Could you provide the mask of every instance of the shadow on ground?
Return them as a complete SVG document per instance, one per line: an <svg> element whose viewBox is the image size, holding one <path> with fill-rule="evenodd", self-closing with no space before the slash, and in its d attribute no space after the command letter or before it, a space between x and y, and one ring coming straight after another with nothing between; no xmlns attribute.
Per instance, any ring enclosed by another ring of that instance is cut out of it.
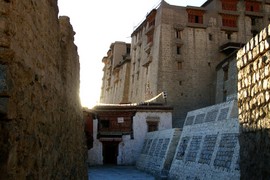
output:
<svg viewBox="0 0 270 180"><path fill-rule="evenodd" d="M133 179L140 180L152 180L156 179L151 175L141 171L137 170L135 166L90 166L88 170L88 174L89 180L135 180Z"/></svg>

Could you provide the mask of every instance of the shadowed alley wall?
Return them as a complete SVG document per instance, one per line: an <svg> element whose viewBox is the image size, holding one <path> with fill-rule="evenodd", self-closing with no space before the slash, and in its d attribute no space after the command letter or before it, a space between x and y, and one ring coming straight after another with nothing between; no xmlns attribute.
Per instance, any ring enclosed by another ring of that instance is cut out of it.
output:
<svg viewBox="0 0 270 180"><path fill-rule="evenodd" d="M86 162L87 154L84 133L84 125L79 97L79 58L77 52L77 48L74 44L74 32L67 16L58 18L58 13L57 0L43 0L39 1L35 0L0 0L0 135L0 179L87 179L87 169Z"/></svg>

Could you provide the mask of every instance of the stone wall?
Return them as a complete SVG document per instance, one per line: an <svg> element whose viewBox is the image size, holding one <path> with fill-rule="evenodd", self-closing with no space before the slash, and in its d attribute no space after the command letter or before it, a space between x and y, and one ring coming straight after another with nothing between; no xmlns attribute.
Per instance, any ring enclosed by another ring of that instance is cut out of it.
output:
<svg viewBox="0 0 270 180"><path fill-rule="evenodd" d="M169 179L198 179L202 180L215 179L239 179L240 175L239 168L239 142L238 144L239 126L237 116L237 104L235 100L192 111L188 113L185 122L172 164L169 174Z"/></svg>
<svg viewBox="0 0 270 180"><path fill-rule="evenodd" d="M269 134L270 122L270 72L270 54L269 50L270 34L270 27L268 26L246 44L242 49L238 51L237 57L238 79L238 95L239 119L241 130L240 138L239 139L241 148L240 151L240 159L241 179L269 179L270 175L269 164L270 166L270 154L269 150L270 146L270 138Z"/></svg>
<svg viewBox="0 0 270 180"><path fill-rule="evenodd" d="M56 0L37 1L25 0L0 0L0 112L0 152L1 156L0 161L0 179L87 179L86 150L84 131L84 124L82 120L82 114L79 96L79 60L77 52L77 48L74 44L74 33L68 17L61 17L58 20L58 9Z"/></svg>
<svg viewBox="0 0 270 180"><path fill-rule="evenodd" d="M179 128L174 128L176 129L169 129L160 131L150 132L146 135L141 153L138 159L137 160L136 167L141 170L148 172L156 176L157 177L166 177L168 174L175 152L176 148L175 148L179 140L181 132Z"/></svg>

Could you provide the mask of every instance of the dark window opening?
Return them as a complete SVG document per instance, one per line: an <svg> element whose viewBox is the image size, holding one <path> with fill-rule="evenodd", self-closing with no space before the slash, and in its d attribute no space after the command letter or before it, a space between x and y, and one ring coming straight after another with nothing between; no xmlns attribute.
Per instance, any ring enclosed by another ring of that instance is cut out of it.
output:
<svg viewBox="0 0 270 180"><path fill-rule="evenodd" d="M212 41L213 39L213 35L211 34L209 34L209 40Z"/></svg>
<svg viewBox="0 0 270 180"><path fill-rule="evenodd" d="M236 11L237 9L237 3L233 1L232 2L228 2L224 0L222 3L222 9L225 10Z"/></svg>
<svg viewBox="0 0 270 180"><path fill-rule="evenodd" d="M195 16L195 23L199 23L199 16Z"/></svg>
<svg viewBox="0 0 270 180"><path fill-rule="evenodd" d="M137 75L137 80L139 80L139 79L140 74L138 70Z"/></svg>
<svg viewBox="0 0 270 180"><path fill-rule="evenodd" d="M252 1L254 2L250 1L247 1L246 4L246 11L256 12L260 12L261 6L260 8L260 3L258 2Z"/></svg>
<svg viewBox="0 0 270 180"><path fill-rule="evenodd" d="M230 17L223 17L222 20L222 25L228 27L237 27L237 17L233 16L228 16Z"/></svg>
<svg viewBox="0 0 270 180"><path fill-rule="evenodd" d="M126 48L127 54L130 54L130 47L128 47Z"/></svg>
<svg viewBox="0 0 270 180"><path fill-rule="evenodd" d="M231 33L227 33L227 39L230 40L231 40Z"/></svg>
<svg viewBox="0 0 270 180"><path fill-rule="evenodd" d="M149 121L147 122L148 128L148 132L157 131L158 129L158 122L156 121Z"/></svg>
<svg viewBox="0 0 270 180"><path fill-rule="evenodd" d="M203 24L203 15L200 15L188 14L188 21L191 23L196 23Z"/></svg>
<svg viewBox="0 0 270 180"><path fill-rule="evenodd" d="M108 120L102 120L100 121L101 125L101 128L109 128L110 126L110 121Z"/></svg>
<svg viewBox="0 0 270 180"><path fill-rule="evenodd" d="M182 85L182 81L179 81L179 85L181 86Z"/></svg>
<svg viewBox="0 0 270 180"><path fill-rule="evenodd" d="M178 45L176 51L177 49L177 55L180 55L181 53L181 47L179 46Z"/></svg>
<svg viewBox="0 0 270 180"><path fill-rule="evenodd" d="M176 30L175 35L177 39L181 39L182 38L181 35L181 31L180 30Z"/></svg>

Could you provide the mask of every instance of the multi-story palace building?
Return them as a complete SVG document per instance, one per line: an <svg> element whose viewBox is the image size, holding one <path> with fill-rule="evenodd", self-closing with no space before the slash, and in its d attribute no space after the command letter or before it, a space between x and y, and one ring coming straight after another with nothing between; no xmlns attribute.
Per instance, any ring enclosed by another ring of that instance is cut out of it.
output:
<svg viewBox="0 0 270 180"><path fill-rule="evenodd" d="M115 103L113 104L121 103L125 103L129 102L128 94L129 90L130 78L130 60L131 62L130 55L130 44L122 42L114 42L116 43L112 43L106 57L104 57L102 61L105 65L103 69L104 73L104 75L102 81L102 88L100 102L105 103Z"/></svg>
<svg viewBox="0 0 270 180"><path fill-rule="evenodd" d="M154 97L165 90L168 95L165 103L174 108L173 115L173 127L182 127L187 112L192 110L211 105L226 99L228 95L228 90L216 93L216 69L223 69L224 83L226 86L226 76L228 73L228 67L224 61L232 56L231 54L238 49L261 30L269 24L270 12L270 0L208 0L200 7L189 6L185 7L171 5L162 0L158 6L149 12L145 19L131 34L131 44L120 42L116 42L112 44L107 55L103 60L105 64L101 99L101 103L136 103L143 102ZM158 98L155 102L164 102L163 98Z"/></svg>

